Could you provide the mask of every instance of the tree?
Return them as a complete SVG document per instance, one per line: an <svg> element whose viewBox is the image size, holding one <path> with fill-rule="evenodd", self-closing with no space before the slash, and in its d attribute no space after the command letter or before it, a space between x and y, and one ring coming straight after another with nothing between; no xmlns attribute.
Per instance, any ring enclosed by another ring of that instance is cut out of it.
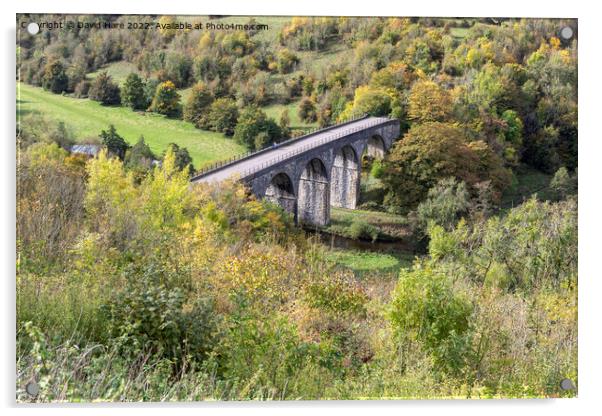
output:
<svg viewBox="0 0 602 416"><path fill-rule="evenodd" d="M482 141L470 142L464 129L454 124L434 122L413 125L403 138L395 143L385 162L382 180L386 190L385 204L395 209L406 212L414 208L427 196L428 190L441 179L448 177L455 177L466 182L470 189L478 182L490 180L497 195L509 184L510 178L508 170L504 168L501 158Z"/></svg>
<svg viewBox="0 0 602 416"><path fill-rule="evenodd" d="M269 119L265 113L259 107L251 106L244 109L238 120L234 134L234 139L239 143L245 145L248 149L253 150L262 148L279 141L282 137L282 133L280 128L273 119Z"/></svg>
<svg viewBox="0 0 602 416"><path fill-rule="evenodd" d="M287 138L290 137L290 121L288 108L284 107L282 111L280 117L279 122L279 126L281 130L283 137Z"/></svg>
<svg viewBox="0 0 602 416"><path fill-rule="evenodd" d="M145 93L145 84L138 74L134 73L130 73L127 77L121 91L121 95L123 104L128 106L135 110L142 110L148 108L148 102Z"/></svg>
<svg viewBox="0 0 602 416"><path fill-rule="evenodd" d="M103 71L95 78L90 87L89 94L90 99L101 102L104 105L116 105L120 103L120 91L118 86L112 80L111 76L108 75L107 72Z"/></svg>
<svg viewBox="0 0 602 416"><path fill-rule="evenodd" d="M187 86L192 76L192 69L193 63L191 58L181 53L171 53L166 58L166 66L165 64L166 77L170 80L179 88Z"/></svg>
<svg viewBox="0 0 602 416"><path fill-rule="evenodd" d="M506 110L502 113L501 118L505 123L503 134L504 140L504 146L505 146L503 155L505 160L510 164L516 164L519 160L519 154L523 141L523 123L516 111L512 110Z"/></svg>
<svg viewBox="0 0 602 416"><path fill-rule="evenodd" d="M117 156L119 159L123 160L125 156L126 150L130 147L125 141L116 131L114 125L110 125L108 131L102 130L99 136L102 138L102 142L106 147L109 152Z"/></svg>
<svg viewBox="0 0 602 416"><path fill-rule="evenodd" d="M180 103L180 96L177 92L175 85L170 81L165 81L158 85L150 107L151 111L171 117L175 117L179 116L181 112Z"/></svg>
<svg viewBox="0 0 602 416"><path fill-rule="evenodd" d="M57 94L67 91L69 83L63 64L60 61L56 60L47 64L45 68L42 83L43 88Z"/></svg>
<svg viewBox="0 0 602 416"><path fill-rule="evenodd" d="M81 166L68 163L72 158L66 150L60 148L56 143L36 142L21 151L16 178L19 191L16 196L16 235L20 258L19 271L26 267L30 270L48 270L49 265L64 259L64 265L69 264L68 253L81 231L84 215L82 206L86 188L85 170Z"/></svg>
<svg viewBox="0 0 602 416"><path fill-rule="evenodd" d="M213 94L211 92L204 83L200 82L195 84L190 94L184 107L184 120L191 122L198 128L206 129L210 127L209 116L210 107L214 100Z"/></svg>
<svg viewBox="0 0 602 416"><path fill-rule="evenodd" d="M408 117L415 122L421 122L444 121L448 119L451 112L452 102L450 94L445 90L434 82L429 80L420 80L413 85L410 91L408 102Z"/></svg>
<svg viewBox="0 0 602 416"><path fill-rule="evenodd" d="M144 136L141 135L135 145L131 147L127 153L124 162L125 165L129 167L143 167L147 169L151 167L152 161L156 159L156 157L150 148L145 141Z"/></svg>
<svg viewBox="0 0 602 416"><path fill-rule="evenodd" d="M347 106L347 99L344 91L341 88L337 87L329 90L321 97L317 116L320 127L324 127L330 124L335 120L348 118L348 115L344 114Z"/></svg>
<svg viewBox="0 0 602 416"><path fill-rule="evenodd" d="M390 64L386 67L372 74L369 84L371 88L390 89L401 91L408 88L413 78L413 74L404 63L397 61Z"/></svg>
<svg viewBox="0 0 602 416"><path fill-rule="evenodd" d="M368 86L361 86L356 89L353 103L349 103L347 107L341 116L341 118L346 119L352 116L356 116L364 114L368 114L374 116L386 116L391 113L393 105L393 92L378 88L372 88Z"/></svg>
<svg viewBox="0 0 602 416"><path fill-rule="evenodd" d="M221 44L222 49L228 54L234 56L241 57L252 52L255 46L253 40L250 38L248 33L244 31L237 31L233 32L230 32L223 36Z"/></svg>
<svg viewBox="0 0 602 416"><path fill-rule="evenodd" d="M159 20L160 28L159 33L168 41L172 39L177 33L177 29L175 26L177 23L177 16L171 15L163 15Z"/></svg>
<svg viewBox="0 0 602 416"><path fill-rule="evenodd" d="M233 136L238 117L238 109L234 100L227 98L220 98L211 103L208 119L212 130L221 132L228 136Z"/></svg>
<svg viewBox="0 0 602 416"><path fill-rule="evenodd" d="M280 115L279 125L282 129L286 129L290 128L290 121L288 108L283 108L283 109Z"/></svg>
<svg viewBox="0 0 602 416"><path fill-rule="evenodd" d="M72 132L68 129L66 124L62 121L59 121L56 125L56 127L50 130L48 134L48 138L52 141L56 142L60 147L68 151L74 143L75 145L75 140Z"/></svg>
<svg viewBox="0 0 602 416"><path fill-rule="evenodd" d="M315 122L317 119L316 107L314 101L308 97L304 97L301 101L299 105L298 115L300 119L308 123Z"/></svg>
<svg viewBox="0 0 602 416"><path fill-rule="evenodd" d="M289 49L284 48L278 52L277 58L277 62L278 72L282 74L288 73L294 70L295 66L299 63L299 58L295 54L288 50Z"/></svg>
<svg viewBox="0 0 602 416"><path fill-rule="evenodd" d="M175 159L175 165L178 170L182 171L186 170L188 175L190 176L194 174L195 170L192 159L187 149L188 148L178 146L176 143L170 143L163 157L170 152L173 152Z"/></svg>
<svg viewBox="0 0 602 416"><path fill-rule="evenodd" d="M157 88L161 82L158 79L154 78L146 78L144 84L144 94L147 105L148 108L152 102L156 92Z"/></svg>

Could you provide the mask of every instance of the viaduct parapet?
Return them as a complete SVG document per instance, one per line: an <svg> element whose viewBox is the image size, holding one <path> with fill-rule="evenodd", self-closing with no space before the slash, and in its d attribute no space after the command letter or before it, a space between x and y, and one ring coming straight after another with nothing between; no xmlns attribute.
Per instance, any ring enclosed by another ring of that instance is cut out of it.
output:
<svg viewBox="0 0 602 416"><path fill-rule="evenodd" d="M364 153L375 158L382 158L400 134L400 125L398 120L382 117L363 117L351 121L319 130L304 136L298 137L249 155L198 175L191 180L194 183L203 183L219 182L233 177L246 183L257 197L271 200L293 214L296 221L319 226L328 224L330 220L330 206L354 209L358 202L361 172L361 159Z"/></svg>

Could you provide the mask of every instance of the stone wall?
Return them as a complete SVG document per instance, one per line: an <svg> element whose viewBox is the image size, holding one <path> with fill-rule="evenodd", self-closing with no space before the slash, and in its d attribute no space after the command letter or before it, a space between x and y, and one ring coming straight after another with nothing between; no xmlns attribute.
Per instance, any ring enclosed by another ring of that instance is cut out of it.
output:
<svg viewBox="0 0 602 416"><path fill-rule="evenodd" d="M303 223L321 226L327 225L330 219L330 190L328 174L322 161L318 159L312 159L306 166L300 177L297 210L298 220Z"/></svg>
<svg viewBox="0 0 602 416"><path fill-rule="evenodd" d="M400 128L398 121L392 121L350 134L335 141L323 144L286 160L281 161L244 179L256 196L267 198L279 204L286 210L293 213L297 221L323 226L330 222L330 205L354 209L358 203L360 185L361 155L365 152L380 159L399 136Z"/></svg>
<svg viewBox="0 0 602 416"><path fill-rule="evenodd" d="M351 209L355 209L359 198L360 173L359 164L359 160L351 146L345 146L336 152L331 170L330 194L331 206L346 208Z"/></svg>

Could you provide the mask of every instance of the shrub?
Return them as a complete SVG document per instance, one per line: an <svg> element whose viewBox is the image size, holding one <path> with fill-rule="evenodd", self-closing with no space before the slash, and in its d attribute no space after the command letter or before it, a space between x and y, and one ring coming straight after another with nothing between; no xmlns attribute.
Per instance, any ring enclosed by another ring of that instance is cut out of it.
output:
<svg viewBox="0 0 602 416"><path fill-rule="evenodd" d="M75 87L74 92L74 96L77 98L87 98L91 85L90 81L85 80L81 80Z"/></svg>
<svg viewBox="0 0 602 416"><path fill-rule="evenodd" d="M311 307L321 309L328 312L336 314L365 314L368 297L363 289L354 278L344 274L338 273L332 273L328 277L311 282L304 288L305 295L303 300Z"/></svg>
<svg viewBox="0 0 602 416"><path fill-rule="evenodd" d="M304 97L301 101L299 105L298 116L299 114L300 119L304 121L309 123L317 121L317 116L315 103L308 97Z"/></svg>
<svg viewBox="0 0 602 416"><path fill-rule="evenodd" d="M439 226L430 227L429 234L431 239L429 249L432 257L452 262L459 262L469 272L472 280L484 281L489 270L480 265L497 263L505 265L510 276L510 289L530 290L534 288L549 287L555 288L572 280L576 275L576 264L577 228L576 201L570 199L558 203L540 202L533 198L511 210L503 217L494 217L472 225L460 220L455 229L448 231Z"/></svg>
<svg viewBox="0 0 602 416"><path fill-rule="evenodd" d="M120 91L118 86L113 82L111 77L105 72L101 72L93 81L89 90L89 98L93 100L101 102L104 105L116 105L120 103Z"/></svg>
<svg viewBox="0 0 602 416"><path fill-rule="evenodd" d="M428 192L426 200L420 203L417 208L417 216L422 229L424 232L429 224L434 224L442 226L446 229L453 229L458 220L461 215L466 213L470 204L470 198L464 182L459 182L454 178L446 178L441 180L432 188Z"/></svg>
<svg viewBox="0 0 602 416"><path fill-rule="evenodd" d="M378 237L379 233L377 228L370 224L360 219L354 219L351 224L349 228L349 234L350 238L357 239L369 239L375 241Z"/></svg>
<svg viewBox="0 0 602 416"><path fill-rule="evenodd" d="M306 367L316 360L317 348L308 343L301 340L295 327L288 322L286 318L279 316L255 316L249 311L234 312L229 322L229 329L219 346L219 355L223 378L234 382L238 390L235 395L244 398L278 398L287 397L294 388L297 378ZM292 382L293 386L289 387Z"/></svg>
<svg viewBox="0 0 602 416"><path fill-rule="evenodd" d="M452 376L460 376L468 363L470 351L471 335L470 319L473 309L466 296L453 287L451 283L444 274L433 269L427 265L423 265L412 270L402 270L398 283L394 291L390 307L389 318L400 343L402 351L412 344L416 343L432 357L436 369Z"/></svg>
<svg viewBox="0 0 602 416"><path fill-rule="evenodd" d="M214 310L211 299L199 298L193 301L187 301L185 294L180 288L169 288L154 281L146 281L136 276L136 282L130 284L115 296L111 303L104 306L109 320L109 330L112 337L118 339L123 353L135 355L141 352L148 352L168 358L180 363L185 359L197 362L202 362L215 345L219 319Z"/></svg>

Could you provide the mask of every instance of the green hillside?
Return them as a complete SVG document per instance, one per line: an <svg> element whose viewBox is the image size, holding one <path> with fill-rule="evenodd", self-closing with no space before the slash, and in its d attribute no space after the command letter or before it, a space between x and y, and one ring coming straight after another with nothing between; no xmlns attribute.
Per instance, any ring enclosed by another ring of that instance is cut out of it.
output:
<svg viewBox="0 0 602 416"><path fill-rule="evenodd" d="M244 148L222 134L213 132L198 130L192 124L178 120L169 119L153 113L134 112L126 107L107 107L88 99L79 99L50 93L39 88L20 83L17 89L17 118L32 112L40 113L54 120L63 121L70 127L78 141L93 137L98 137L100 131L107 128L109 124L113 124L126 141L133 144L142 134L153 151L159 154L166 148L168 144L174 142L187 148L194 161L195 166L200 167L210 162L227 158L244 151Z"/></svg>

